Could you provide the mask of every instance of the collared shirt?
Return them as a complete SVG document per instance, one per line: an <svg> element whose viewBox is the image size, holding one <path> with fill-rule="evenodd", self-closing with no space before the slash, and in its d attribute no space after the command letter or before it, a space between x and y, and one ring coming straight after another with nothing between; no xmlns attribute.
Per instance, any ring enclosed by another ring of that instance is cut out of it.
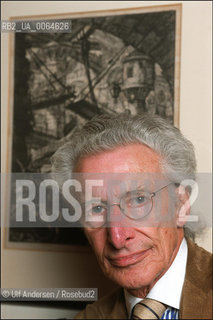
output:
<svg viewBox="0 0 213 320"><path fill-rule="evenodd" d="M169 306L164 313L162 319L173 319L178 318L178 312L180 305L181 294L185 276L187 259L188 250L187 243L184 237L181 244L177 254L172 264L165 274L159 279L150 291L146 297L157 300ZM134 306L139 302L143 300L142 298L139 298L132 295L124 288L124 293L126 305L129 317L131 316L131 312Z"/></svg>

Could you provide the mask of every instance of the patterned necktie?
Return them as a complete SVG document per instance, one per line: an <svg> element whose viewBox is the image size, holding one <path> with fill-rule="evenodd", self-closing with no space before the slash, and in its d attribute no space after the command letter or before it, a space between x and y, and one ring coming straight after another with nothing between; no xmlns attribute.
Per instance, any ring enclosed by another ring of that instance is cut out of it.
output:
<svg viewBox="0 0 213 320"><path fill-rule="evenodd" d="M152 299L146 298L148 299L145 299L136 304L132 312L132 318L130 319L161 319L162 316L166 309L166 308L167 307L158 301Z"/></svg>

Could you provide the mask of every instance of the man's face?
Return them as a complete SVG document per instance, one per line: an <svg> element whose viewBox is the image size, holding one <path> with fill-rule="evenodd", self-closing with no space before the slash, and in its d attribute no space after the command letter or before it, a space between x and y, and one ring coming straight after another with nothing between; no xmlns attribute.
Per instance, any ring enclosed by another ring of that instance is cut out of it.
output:
<svg viewBox="0 0 213 320"><path fill-rule="evenodd" d="M120 210L119 205L111 206L110 214L123 216L119 223L109 222L108 227L92 228L85 228L86 235L95 252L99 263L105 275L123 287L127 288L134 294L140 295L140 288L144 287L151 288L154 284L168 269L175 257L183 237L183 232L182 228L177 228L175 211L166 221L155 221L154 226L149 224L144 224L142 220L136 223L124 215ZM96 173L107 174L134 174L136 173L163 174L159 163L160 157L151 149L144 145L135 143L130 145L119 147L111 151L107 151L93 156L89 156L81 159L74 170L84 175ZM169 201L168 186L157 193L153 200L153 206L149 215L150 222L156 214L164 216L169 213ZM153 183L150 183L150 192L155 192Z"/></svg>

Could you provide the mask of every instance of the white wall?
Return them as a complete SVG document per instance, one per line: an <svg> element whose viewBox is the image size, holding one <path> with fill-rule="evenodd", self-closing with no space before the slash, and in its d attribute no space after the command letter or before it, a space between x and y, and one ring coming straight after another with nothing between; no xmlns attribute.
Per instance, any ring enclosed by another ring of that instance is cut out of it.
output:
<svg viewBox="0 0 213 320"><path fill-rule="evenodd" d="M211 18L212 6L211 1L183 1L182 22L181 55L180 107L180 127L182 131L194 144L197 156L199 172L211 172L211 105L211 92L212 88L211 77L211 26L212 22ZM96 263L90 253L64 252L55 252L2 249L2 287L88 287L98 285L103 281L106 286L107 282L103 280ZM26 1L3 1L2 6L2 20L6 20L11 16L19 16L52 13L60 13L99 10L115 8L138 7L160 4L176 3L172 1L74 1ZM8 99L8 34L3 32L2 37L2 152L2 171L6 172L6 151ZM204 236L198 238L199 243L211 251L211 229L207 229Z"/></svg>

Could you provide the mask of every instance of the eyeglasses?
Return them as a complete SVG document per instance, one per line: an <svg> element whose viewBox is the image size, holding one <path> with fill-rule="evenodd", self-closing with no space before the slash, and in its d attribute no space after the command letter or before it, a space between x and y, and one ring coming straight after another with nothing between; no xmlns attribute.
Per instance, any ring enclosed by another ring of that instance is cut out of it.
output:
<svg viewBox="0 0 213 320"><path fill-rule="evenodd" d="M120 198L120 202L117 203L109 204L105 201L101 202L94 200L84 203L85 216L85 220L83 223L86 228L99 228L104 226L109 219L110 207L114 206L118 206L123 214L132 220L137 220L145 218L151 211L153 207L153 199L156 195L159 192L173 183L170 183L151 193L143 190L134 190L126 193Z"/></svg>

